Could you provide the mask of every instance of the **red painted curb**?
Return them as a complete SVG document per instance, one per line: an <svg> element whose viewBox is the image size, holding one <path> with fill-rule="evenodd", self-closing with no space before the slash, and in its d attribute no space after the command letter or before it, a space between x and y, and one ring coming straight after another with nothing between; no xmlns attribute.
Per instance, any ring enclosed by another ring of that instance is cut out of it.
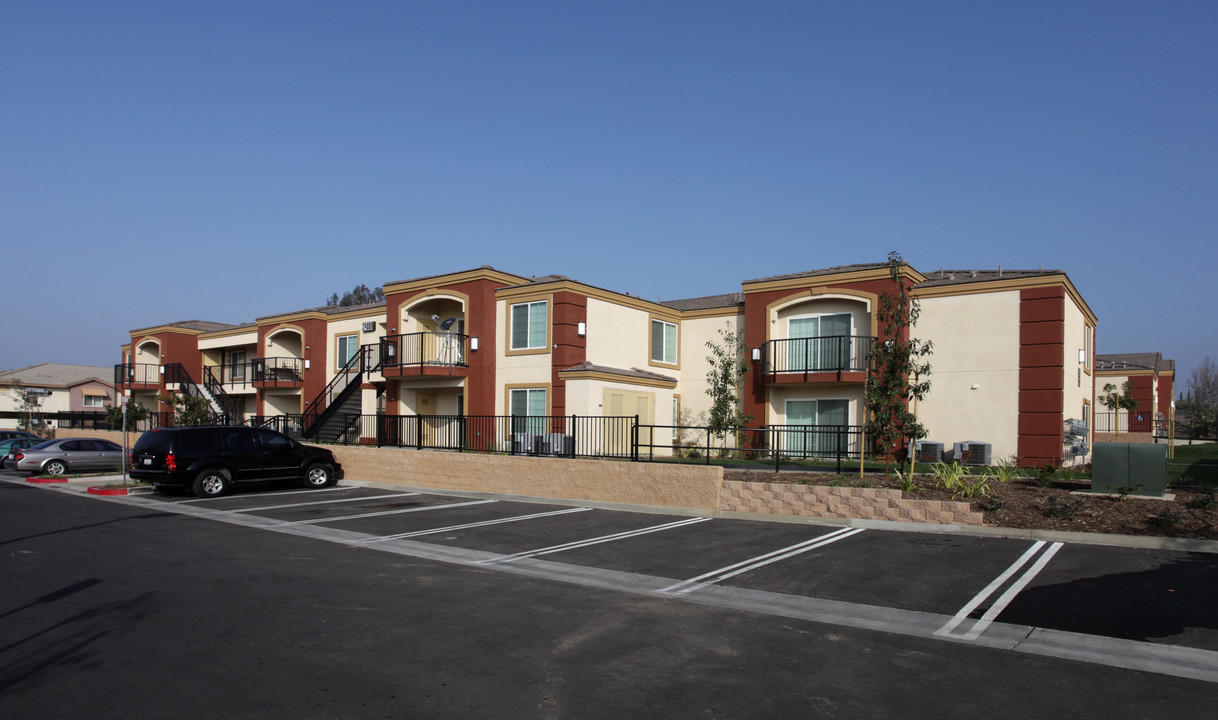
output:
<svg viewBox="0 0 1218 720"><path fill-rule="evenodd" d="M25 479L29 483L42 484L65 483L68 481L62 478L44 477L29 477Z"/></svg>
<svg viewBox="0 0 1218 720"><path fill-rule="evenodd" d="M115 488L89 487L87 489L87 493L96 495L115 496L123 496L128 495L128 488Z"/></svg>

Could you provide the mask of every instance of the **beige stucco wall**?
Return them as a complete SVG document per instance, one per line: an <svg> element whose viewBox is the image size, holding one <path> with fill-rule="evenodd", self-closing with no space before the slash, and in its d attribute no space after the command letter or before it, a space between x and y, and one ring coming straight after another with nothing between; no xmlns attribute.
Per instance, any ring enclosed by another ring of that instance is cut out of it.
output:
<svg viewBox="0 0 1218 720"><path fill-rule="evenodd" d="M590 361L598 365L625 369L649 367L651 333L650 314L642 310L623 306L590 297L587 301L587 356ZM684 346L682 323L678 322L678 347ZM660 367L650 369L675 376L675 371Z"/></svg>
<svg viewBox="0 0 1218 720"><path fill-rule="evenodd" d="M328 345L326 350L327 366L327 377L332 377L340 368L338 361L338 340L340 336L357 335L357 343L361 346L378 342L378 339L383 332L384 314L373 316L348 318L332 321L327 324ZM375 323L373 332L362 332L363 322L371 321Z"/></svg>
<svg viewBox="0 0 1218 720"><path fill-rule="evenodd" d="M198 343L199 349L204 351L236 348L240 349L243 346L257 346L257 328L251 328L241 333L210 336L199 336Z"/></svg>
<svg viewBox="0 0 1218 720"><path fill-rule="evenodd" d="M1004 459L1016 454L1018 447L1018 422L1020 323L1020 291L1002 291L921 299L922 314L912 336L934 342L930 391L926 399L917 405L917 416L930 432L926 440L943 443L948 451L956 441L991 442L993 459Z"/></svg>
<svg viewBox="0 0 1218 720"><path fill-rule="evenodd" d="M499 339L494 348L483 346L478 352L488 351L496 353L495 415L507 415L505 387L511 386L551 388L552 347L543 351L520 354L508 354L508 346L510 339L507 316L511 305L523 302L531 302L544 299L548 301L547 320L552 326L554 309L552 296L544 293L534 297L503 299L496 301L496 335ZM552 402L552 393L547 393L547 403Z"/></svg>
<svg viewBox="0 0 1218 720"><path fill-rule="evenodd" d="M681 370L673 375L679 379L676 393L680 395L682 425L705 425L707 421L706 415L710 407L707 377L709 369L707 342L719 344L722 340L720 329L743 334L743 315L733 315L683 320L681 326L684 337L681 344ZM753 380L747 374L742 383L749 383ZM668 373L652 367L658 372ZM750 351L746 348L746 356Z"/></svg>

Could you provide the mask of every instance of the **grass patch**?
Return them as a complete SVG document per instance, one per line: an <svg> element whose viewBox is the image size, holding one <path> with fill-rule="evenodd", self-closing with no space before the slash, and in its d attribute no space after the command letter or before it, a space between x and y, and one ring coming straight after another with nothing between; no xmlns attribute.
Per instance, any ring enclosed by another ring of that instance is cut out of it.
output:
<svg viewBox="0 0 1218 720"><path fill-rule="evenodd" d="M1168 458L1167 481L1169 485L1187 485L1218 486L1218 443L1208 443L1204 444L1176 446L1174 454L1175 458Z"/></svg>

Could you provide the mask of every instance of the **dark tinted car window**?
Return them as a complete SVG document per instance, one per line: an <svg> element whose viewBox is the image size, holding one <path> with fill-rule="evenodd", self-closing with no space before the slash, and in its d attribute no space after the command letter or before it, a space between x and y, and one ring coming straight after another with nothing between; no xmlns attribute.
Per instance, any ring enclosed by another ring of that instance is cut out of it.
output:
<svg viewBox="0 0 1218 720"><path fill-rule="evenodd" d="M144 433L137 441L133 449L136 452L166 452L169 448L171 437L171 433L159 431L150 431Z"/></svg>
<svg viewBox="0 0 1218 720"><path fill-rule="evenodd" d="M282 450L289 449L293 442L288 438L274 431L259 428L258 432L260 441L266 450Z"/></svg>
<svg viewBox="0 0 1218 720"><path fill-rule="evenodd" d="M61 444L60 449L66 452L75 452L85 450L84 443L80 441L66 441Z"/></svg>
<svg viewBox="0 0 1218 720"><path fill-rule="evenodd" d="M31 447L34 449L44 449L53 445L58 441L53 440L49 440L37 444Z"/></svg>
<svg viewBox="0 0 1218 720"><path fill-rule="evenodd" d="M102 451L120 451L122 450L121 446L109 441L103 440L94 440L95 450Z"/></svg>
<svg viewBox="0 0 1218 720"><path fill-rule="evenodd" d="M228 451L235 452L249 452L257 450L257 445L254 439L251 428L230 427L224 429L225 437L225 444Z"/></svg>
<svg viewBox="0 0 1218 720"><path fill-rule="evenodd" d="M200 428L202 429L181 431L177 434L175 451L179 454L184 456L195 457L220 454L221 450L221 436L223 431L218 428Z"/></svg>

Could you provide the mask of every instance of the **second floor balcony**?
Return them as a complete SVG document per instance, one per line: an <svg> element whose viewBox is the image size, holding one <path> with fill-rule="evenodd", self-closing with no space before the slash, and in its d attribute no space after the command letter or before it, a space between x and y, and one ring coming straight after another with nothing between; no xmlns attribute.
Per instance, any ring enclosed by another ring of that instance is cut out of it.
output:
<svg viewBox="0 0 1218 720"><path fill-rule="evenodd" d="M452 374L456 371L467 369L471 338L467 335L455 333L419 332L385 337L380 341L379 354L381 373L387 376L441 374Z"/></svg>
<svg viewBox="0 0 1218 720"><path fill-rule="evenodd" d="M124 389L138 389L159 388L162 383L162 366L154 363L122 363L114 365L114 383L117 388Z"/></svg>
<svg viewBox="0 0 1218 720"><path fill-rule="evenodd" d="M304 380L304 360L293 357L267 357L257 358L250 362L248 368L241 368L240 372L247 375L256 388L299 388L303 386Z"/></svg>
<svg viewBox="0 0 1218 720"><path fill-rule="evenodd" d="M863 382L870 367L870 356L876 338L869 336L830 336L776 340L765 342L762 351L762 361L763 373L767 382L779 383L802 382Z"/></svg>

